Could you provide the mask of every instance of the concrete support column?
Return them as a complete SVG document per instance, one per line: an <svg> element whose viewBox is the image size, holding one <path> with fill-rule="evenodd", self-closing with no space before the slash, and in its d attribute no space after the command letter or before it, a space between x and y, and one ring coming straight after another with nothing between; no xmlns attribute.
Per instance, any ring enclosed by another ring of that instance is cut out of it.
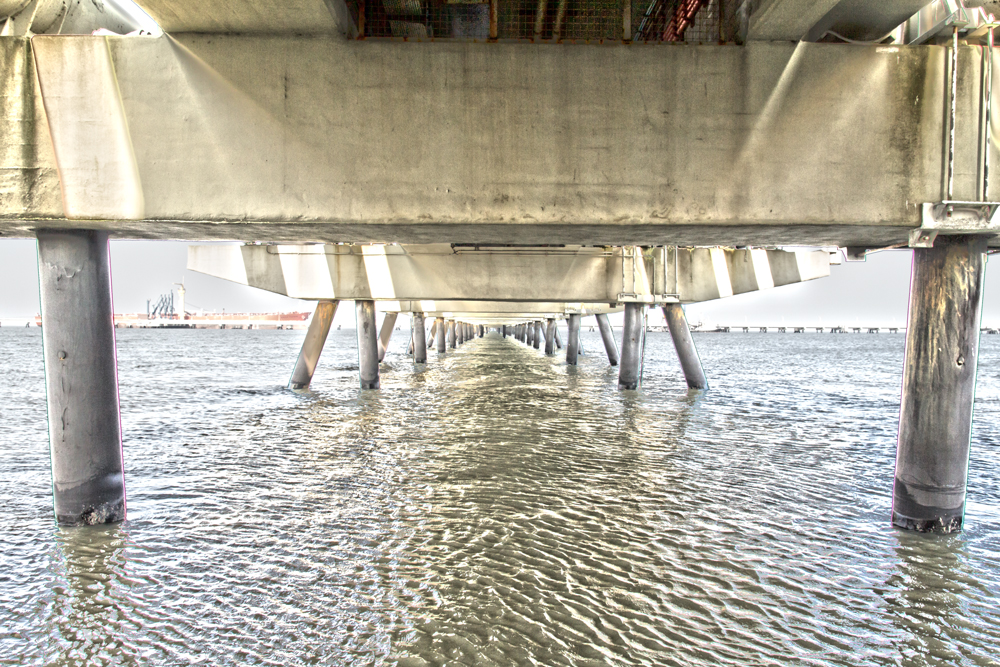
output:
<svg viewBox="0 0 1000 667"><path fill-rule="evenodd" d="M676 352L689 388L698 389L708 389L708 384L682 305L677 302L663 305L663 313L671 334Z"/></svg>
<svg viewBox="0 0 1000 667"><path fill-rule="evenodd" d="M427 357L426 351L427 347L426 343L424 315L423 312L414 312L412 329L413 345L414 363L426 363Z"/></svg>
<svg viewBox="0 0 1000 667"><path fill-rule="evenodd" d="M619 362L619 352L612 329L607 314L597 314L596 318L609 361L610 366L617 366Z"/></svg>
<svg viewBox="0 0 1000 667"><path fill-rule="evenodd" d="M382 327L381 327L378 340L378 355L379 363L383 361L398 315L398 313L391 312L387 312L384 316Z"/></svg>
<svg viewBox="0 0 1000 667"><path fill-rule="evenodd" d="M643 308L644 304L632 303L626 303L624 311L624 325L620 372L619 377L619 389L631 390L639 388L641 381L645 327Z"/></svg>
<svg viewBox="0 0 1000 667"><path fill-rule="evenodd" d="M380 385L379 376L378 343L375 303L370 300L356 300L357 331L360 385L361 389L378 389Z"/></svg>
<svg viewBox="0 0 1000 667"><path fill-rule="evenodd" d="M910 297L893 497L892 523L899 527L921 531L953 532L961 529L964 517L986 256L986 238L975 236L939 237L932 248L913 250Z"/></svg>
<svg viewBox="0 0 1000 667"><path fill-rule="evenodd" d="M463 323L459 322L456 325L456 344L459 345L463 344L465 341L465 327Z"/></svg>
<svg viewBox="0 0 1000 667"><path fill-rule="evenodd" d="M436 340L438 353L446 353L446 324L444 318L438 317L435 322L436 330Z"/></svg>
<svg viewBox="0 0 1000 667"><path fill-rule="evenodd" d="M504 339L506 339L507 335L507 327L506 325L502 325L501 330L501 334Z"/></svg>
<svg viewBox="0 0 1000 667"><path fill-rule="evenodd" d="M297 360L287 386L292 389L301 389L309 386L317 365L339 303L338 301L319 301L316 306Z"/></svg>
<svg viewBox="0 0 1000 667"><path fill-rule="evenodd" d="M556 325L554 337L555 343L557 349L561 350L563 346L562 343L559 331L558 324Z"/></svg>
<svg viewBox="0 0 1000 667"><path fill-rule="evenodd" d="M577 365L578 361L581 316L578 314L570 314L567 319L568 329L568 333L566 349L566 361L568 365Z"/></svg>
<svg viewBox="0 0 1000 667"><path fill-rule="evenodd" d="M427 345L427 349L431 349L434 344L438 327L438 323L436 318L431 327L429 338Z"/></svg>
<svg viewBox="0 0 1000 667"><path fill-rule="evenodd" d="M46 385L54 508L57 522L69 525L92 525L123 521L126 516L126 508L108 236L106 232L72 231L68 232L38 232L37 241L44 366Z"/></svg>
<svg viewBox="0 0 1000 667"><path fill-rule="evenodd" d="M555 332L556 326L554 318L548 318L546 322L545 335L545 355L553 355L555 352Z"/></svg>
<svg viewBox="0 0 1000 667"><path fill-rule="evenodd" d="M533 333L532 344L535 349L540 349L541 344L542 332L542 325L541 321L535 321L533 324Z"/></svg>
<svg viewBox="0 0 1000 667"><path fill-rule="evenodd" d="M456 323L453 321L448 321L448 346L454 350L457 346L457 342Z"/></svg>

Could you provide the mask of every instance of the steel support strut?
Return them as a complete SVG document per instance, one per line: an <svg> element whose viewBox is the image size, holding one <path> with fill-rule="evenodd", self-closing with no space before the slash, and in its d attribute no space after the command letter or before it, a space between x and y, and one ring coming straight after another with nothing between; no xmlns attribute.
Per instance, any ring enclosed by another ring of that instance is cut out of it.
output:
<svg viewBox="0 0 1000 667"><path fill-rule="evenodd" d="M38 265L54 508L59 524L91 525L123 521L126 516L126 508L108 234L94 231L41 232L37 234Z"/></svg>
<svg viewBox="0 0 1000 667"><path fill-rule="evenodd" d="M598 325L606 351L610 366L616 366L619 364L619 352L607 314L596 314L596 318Z"/></svg>
<svg viewBox="0 0 1000 667"><path fill-rule="evenodd" d="M682 368L688 387L695 389L708 389L708 384L682 305L677 302L663 305L663 313L671 334L676 352Z"/></svg>
<svg viewBox="0 0 1000 667"><path fill-rule="evenodd" d="M446 338L447 330L447 326L444 318L440 317L435 319L436 331L436 345L438 353L445 353L447 348Z"/></svg>
<svg viewBox="0 0 1000 667"><path fill-rule="evenodd" d="M556 322L554 318L547 318L545 328L545 355L553 355L555 352L555 338Z"/></svg>
<svg viewBox="0 0 1000 667"><path fill-rule="evenodd" d="M641 381L645 328L643 304L635 303L626 303L624 310L624 322L621 361L619 376L619 389L631 390L639 388Z"/></svg>
<svg viewBox="0 0 1000 667"><path fill-rule="evenodd" d="M413 322L412 327L414 363L426 363L427 357L426 352L427 348L424 316L424 312L415 312L413 315Z"/></svg>
<svg viewBox="0 0 1000 667"><path fill-rule="evenodd" d="M567 320L568 330L566 350L566 363L569 365L577 365L578 361L581 316L578 314L570 314Z"/></svg>
<svg viewBox="0 0 1000 667"><path fill-rule="evenodd" d="M986 238L978 236L938 237L933 248L913 250L909 309L893 496L892 522L899 527L921 531L953 532L961 529L964 517L986 256Z"/></svg>
<svg viewBox="0 0 1000 667"><path fill-rule="evenodd" d="M378 358L379 362L383 362L395 324L399 314L395 312L387 312L384 316L383 322L378 339Z"/></svg>
<svg viewBox="0 0 1000 667"><path fill-rule="evenodd" d="M314 374L339 303L338 301L318 301L294 368L287 386L292 389L300 389L308 387Z"/></svg>

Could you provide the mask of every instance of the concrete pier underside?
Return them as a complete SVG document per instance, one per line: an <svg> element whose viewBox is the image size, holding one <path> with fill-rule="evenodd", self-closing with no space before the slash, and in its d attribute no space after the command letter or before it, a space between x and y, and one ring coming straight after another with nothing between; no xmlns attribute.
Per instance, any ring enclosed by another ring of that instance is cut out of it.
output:
<svg viewBox="0 0 1000 667"><path fill-rule="evenodd" d="M98 228L123 238L303 241L741 245L807 244L873 247L905 242L909 230L921 225L921 203L939 201L946 168L946 49L936 46L902 47L758 43L739 46L565 45L346 41L325 37L182 35L161 38L71 37L0 38L0 68L7 114L0 116L0 135L17 137L18 150L3 153L0 234L30 236L37 228ZM954 199L975 199L977 181L980 47L960 48ZM986 199L1000 199L996 178ZM96 199L95 188L119 195ZM33 57L40 88L29 74Z"/></svg>
<svg viewBox="0 0 1000 667"><path fill-rule="evenodd" d="M987 245L999 246L998 179L983 187L987 165L1000 164L995 117L981 103L984 90L1000 91L984 74L987 57L981 46L960 45L954 79L947 47L795 43L823 12L813 3L791 0L756 4L750 34L777 41L733 46L354 41L328 35L183 34L160 37L48 36L0 38L0 236L38 236L51 430L64 407L52 389L58 360L86 357L73 333L105 310L106 237L283 243L192 249L192 269L306 300L356 300L360 387L379 387L375 304L388 313L423 312L435 318L438 353L468 341L480 323L517 325L518 339L539 349L544 322L568 317L567 364L578 361L580 316L626 309L618 387L641 388L646 308L656 304L682 316L679 306L828 275L829 252L781 252L780 246L839 246L859 249L907 245L918 228L938 234L942 249L918 249L904 383L893 520L907 528L952 530L961 527L973 396L982 261ZM97 447L107 494L65 511L59 496L66 448L52 444L57 517L64 522L114 521L124 516L121 455L110 418L113 339L100 330L94 372L71 377L84 411L109 413ZM57 235L68 230L105 245L88 299L53 320L58 278L44 272ZM708 386L684 322L671 325L690 386ZM966 202L954 217L932 213L944 199ZM351 19L341 11L324 20L342 32ZM310 378L322 343L309 349ZM975 239L964 252L950 234ZM944 341L948 355L934 353L933 341ZM936 270L949 261L970 271ZM85 459L70 452L71 468Z"/></svg>

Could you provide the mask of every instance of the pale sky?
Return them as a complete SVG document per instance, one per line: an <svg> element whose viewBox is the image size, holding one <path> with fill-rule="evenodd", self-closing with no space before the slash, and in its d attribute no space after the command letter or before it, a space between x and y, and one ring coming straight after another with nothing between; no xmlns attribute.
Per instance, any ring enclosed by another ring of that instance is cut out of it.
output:
<svg viewBox="0 0 1000 667"><path fill-rule="evenodd" d="M722 323L734 326L818 326L905 326L910 268L910 251L900 250L877 253L869 256L865 262L852 262L832 267L830 278L687 306L689 322L701 322L708 328ZM154 301L178 282L185 282L187 310L202 309L236 312L311 311L314 304L239 285L186 270L186 243L158 241L113 241L111 249L115 311L145 313L147 298ZM31 318L39 311L35 246L34 240L0 239L0 280L5 287L0 303L0 319ZM987 326L1000 327L1000 260L988 263L983 322ZM340 308L335 323L347 327L354 327L354 308ZM660 324L662 316L652 310L649 323Z"/></svg>

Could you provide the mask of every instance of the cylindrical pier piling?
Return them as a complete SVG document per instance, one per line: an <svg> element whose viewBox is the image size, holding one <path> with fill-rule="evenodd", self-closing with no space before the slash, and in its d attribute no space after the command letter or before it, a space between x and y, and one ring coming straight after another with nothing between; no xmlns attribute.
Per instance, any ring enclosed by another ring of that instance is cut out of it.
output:
<svg viewBox="0 0 1000 667"><path fill-rule="evenodd" d="M318 301L294 368L287 386L292 389L301 389L310 385L339 303L338 301Z"/></svg>
<svg viewBox="0 0 1000 667"><path fill-rule="evenodd" d="M398 317L398 313L392 312L385 313L382 326L380 330L378 341L378 356L379 362L383 362L394 326Z"/></svg>
<svg viewBox="0 0 1000 667"><path fill-rule="evenodd" d="M448 348L455 349L457 346L456 322L449 320L447 323L448 344Z"/></svg>
<svg viewBox="0 0 1000 667"><path fill-rule="evenodd" d="M426 351L427 347L425 339L425 324L423 312L413 312L413 326L412 330L414 355L414 363L426 363L427 357Z"/></svg>
<svg viewBox="0 0 1000 667"><path fill-rule="evenodd" d="M38 265L54 508L58 523L72 525L92 525L123 521L126 516L126 508L108 236L106 232L89 231L43 232L37 234Z"/></svg>
<svg viewBox="0 0 1000 667"><path fill-rule="evenodd" d="M909 309L893 497L892 523L899 527L921 531L953 532L961 529L964 516L986 257L987 239L980 236L938 236L933 248L913 249Z"/></svg>
<svg viewBox="0 0 1000 667"><path fill-rule="evenodd" d="M447 337L447 327L444 318L438 317L435 322L436 326L436 344L438 353L445 353L447 348L446 335Z"/></svg>
<svg viewBox="0 0 1000 667"><path fill-rule="evenodd" d="M375 304L372 300L356 300L357 331L360 385L361 389L378 389L380 385L379 376L378 343Z"/></svg>
<svg viewBox="0 0 1000 667"><path fill-rule="evenodd" d="M566 363L569 365L578 365L578 359L579 343L581 316L578 314L570 314L567 319L568 331L566 350Z"/></svg>
<svg viewBox="0 0 1000 667"><path fill-rule="evenodd" d="M458 345L462 345L465 341L465 328L463 323L458 322L455 327L456 343Z"/></svg>
<svg viewBox="0 0 1000 667"><path fill-rule="evenodd" d="M623 339L619 380L619 389L628 390L638 389L641 383L642 361L645 326L643 309L645 305L638 303L626 303L624 310L624 322Z"/></svg>
<svg viewBox="0 0 1000 667"><path fill-rule="evenodd" d="M681 303L670 303L663 306L663 313L671 334L676 352L682 368L688 387L694 389L708 389L708 383Z"/></svg>
<svg viewBox="0 0 1000 667"><path fill-rule="evenodd" d="M612 328L609 321L607 314L597 314L596 318L608 358L610 366L617 366L619 362L619 352Z"/></svg>
<svg viewBox="0 0 1000 667"><path fill-rule="evenodd" d="M427 349L431 349L435 343L438 329L438 322L436 318L432 324L430 332L429 339L427 343Z"/></svg>
<svg viewBox="0 0 1000 667"><path fill-rule="evenodd" d="M535 349L541 349L542 325L541 321L535 321L533 324L533 333L532 344Z"/></svg>
<svg viewBox="0 0 1000 667"><path fill-rule="evenodd" d="M555 319L547 317L545 331L545 355L553 355L555 352L555 332L556 326Z"/></svg>

